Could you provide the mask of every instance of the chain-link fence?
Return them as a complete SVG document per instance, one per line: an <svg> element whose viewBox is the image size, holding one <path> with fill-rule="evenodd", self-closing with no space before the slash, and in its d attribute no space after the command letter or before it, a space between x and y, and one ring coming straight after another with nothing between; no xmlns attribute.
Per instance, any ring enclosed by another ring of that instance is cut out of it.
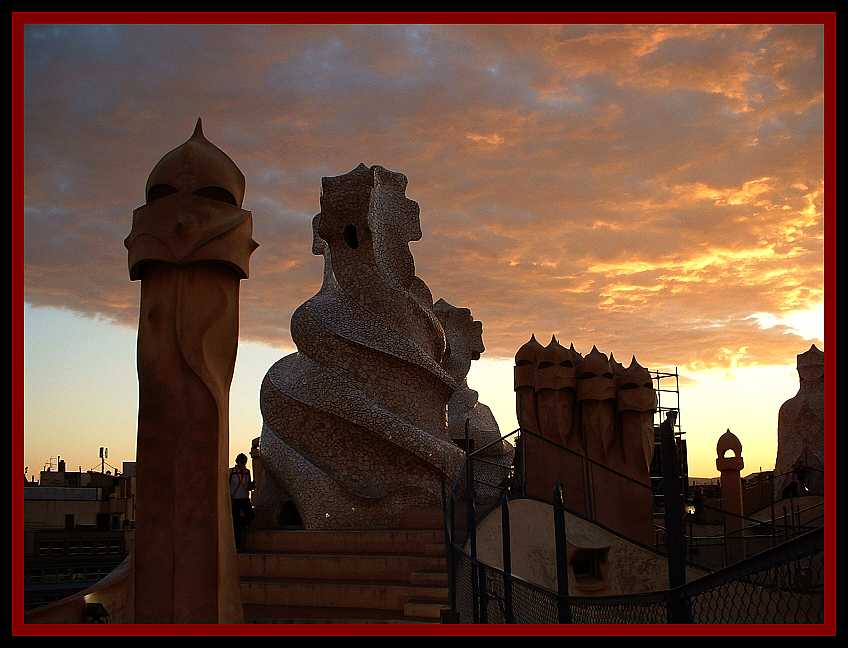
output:
<svg viewBox="0 0 848 648"><path fill-rule="evenodd" d="M558 602L556 594L534 584L518 579L513 579L513 593L514 617L516 623L534 624L543 623L558 623Z"/></svg>
<svg viewBox="0 0 848 648"><path fill-rule="evenodd" d="M685 593L690 603L692 620L701 623L823 623L824 558L823 553L823 527L796 537L782 544L723 570L712 573L685 586Z"/></svg>
<svg viewBox="0 0 848 648"><path fill-rule="evenodd" d="M456 609L461 623L514 623L550 624L562 622L564 609L571 623L596 624L652 624L672 622L713 623L823 623L823 588L824 582L823 529L819 527L750 558L671 590L621 596L567 597L471 559L459 546L453 547L456 582Z"/></svg>

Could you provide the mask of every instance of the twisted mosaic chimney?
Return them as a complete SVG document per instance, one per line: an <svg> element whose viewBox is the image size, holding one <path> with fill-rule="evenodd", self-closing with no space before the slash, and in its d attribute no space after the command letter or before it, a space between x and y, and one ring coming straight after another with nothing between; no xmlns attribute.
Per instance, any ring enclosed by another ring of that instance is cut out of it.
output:
<svg viewBox="0 0 848 648"><path fill-rule="evenodd" d="M480 451L480 456L486 461L474 462L475 478L482 483L477 484L475 493L481 503L487 499L500 497L501 489L486 485L500 485L508 476L514 453L514 446L502 440L499 426L489 407L478 400L479 394L468 386L466 379L473 360L478 360L485 350L482 337L482 323L473 319L470 309L455 307L443 299L439 299L434 306L434 310L444 328L448 344L442 365L458 384L447 405L448 427L449 437L456 442L464 445L466 432L473 448Z"/></svg>
<svg viewBox="0 0 848 648"><path fill-rule="evenodd" d="M321 211L313 220L313 253L324 257L324 279L320 291L294 312L290 331L299 351L274 363L262 383L260 401L264 421L260 449L268 467L293 498L306 528L399 528L420 525L420 512L430 510L437 519L443 479L450 485L462 470L463 452L449 440L445 404L461 383L443 368L447 346L444 328L434 312L431 291L416 274L409 243L421 238L418 204L405 196L407 177L379 166L360 166L345 175L322 178Z"/></svg>

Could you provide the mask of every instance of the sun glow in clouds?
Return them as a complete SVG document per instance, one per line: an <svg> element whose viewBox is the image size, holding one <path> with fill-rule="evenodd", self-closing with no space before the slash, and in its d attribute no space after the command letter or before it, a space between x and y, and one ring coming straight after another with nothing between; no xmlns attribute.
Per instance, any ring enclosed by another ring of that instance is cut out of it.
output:
<svg viewBox="0 0 848 648"><path fill-rule="evenodd" d="M753 313L750 317L756 320L761 329L769 329L775 326L786 326L792 332L802 337L806 340L824 341L824 306L823 302L812 308L805 310L794 310L780 315L764 312Z"/></svg>

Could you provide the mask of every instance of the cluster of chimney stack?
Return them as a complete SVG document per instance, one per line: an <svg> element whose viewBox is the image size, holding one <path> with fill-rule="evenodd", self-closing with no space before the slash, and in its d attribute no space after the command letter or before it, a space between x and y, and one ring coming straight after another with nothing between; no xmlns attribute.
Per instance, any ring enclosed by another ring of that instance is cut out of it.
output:
<svg viewBox="0 0 848 648"><path fill-rule="evenodd" d="M631 537L646 542L653 542L650 470L655 440L653 423L657 400L650 373L633 357L627 367L593 347L584 357L572 346L566 348L553 336L547 346L542 346L534 336L516 352L514 381L518 422L523 431L523 470L527 496L550 501L556 481L563 483L567 508Z"/></svg>

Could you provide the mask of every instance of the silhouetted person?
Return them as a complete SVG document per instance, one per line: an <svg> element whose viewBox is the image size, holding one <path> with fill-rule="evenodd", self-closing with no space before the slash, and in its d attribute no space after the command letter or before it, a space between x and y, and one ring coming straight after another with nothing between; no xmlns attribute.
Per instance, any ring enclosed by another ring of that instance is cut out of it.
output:
<svg viewBox="0 0 848 648"><path fill-rule="evenodd" d="M236 465L230 469L229 482L236 549L239 553L242 549L246 528L254 516L248 493L255 488L251 478L250 471L246 468L247 458L245 454L241 453L236 458Z"/></svg>

